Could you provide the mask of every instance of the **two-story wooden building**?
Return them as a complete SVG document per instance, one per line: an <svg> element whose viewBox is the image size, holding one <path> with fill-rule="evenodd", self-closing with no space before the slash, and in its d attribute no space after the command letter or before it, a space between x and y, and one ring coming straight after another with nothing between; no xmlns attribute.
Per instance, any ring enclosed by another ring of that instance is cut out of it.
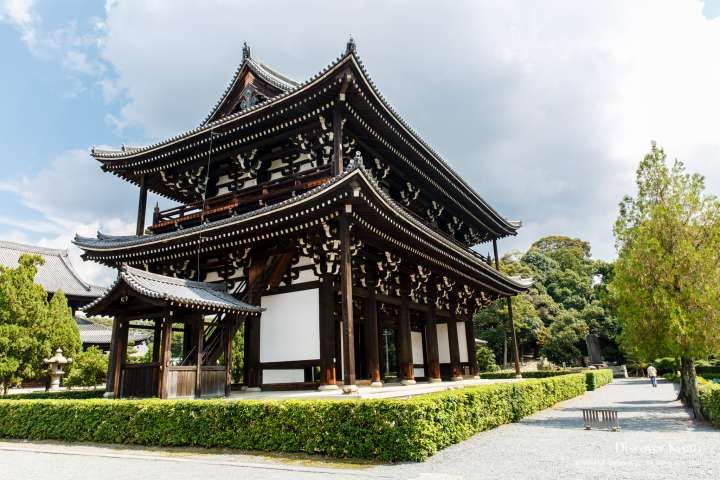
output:
<svg viewBox="0 0 720 480"><path fill-rule="evenodd" d="M244 324L244 385L250 389L310 387L354 389L359 380L378 386L394 378L402 382L453 380L477 373L472 318L475 312L498 298L512 296L527 289L530 282L511 278L497 270L497 239L516 234L519 223L506 220L453 171L439 155L414 132L379 92L358 57L351 38L344 54L304 83L292 81L256 59L245 45L242 62L225 92L200 127L153 145L112 151L92 149L104 170L140 187L136 235L76 237L75 244L84 250L84 258L121 269L117 284L88 311L116 315L116 340L109 387L117 395L177 396L220 392L210 379L220 362L228 365L234 331ZM156 345L163 344L151 364L141 367L124 364L123 335L131 321L152 319L156 326ZM180 366L169 365L167 336L184 323L187 348ZM176 201L179 207L156 212L147 228L144 217L148 190ZM492 241L496 259L479 255L472 247ZM205 302L210 291L216 303ZM221 379L229 385L229 373Z"/></svg>

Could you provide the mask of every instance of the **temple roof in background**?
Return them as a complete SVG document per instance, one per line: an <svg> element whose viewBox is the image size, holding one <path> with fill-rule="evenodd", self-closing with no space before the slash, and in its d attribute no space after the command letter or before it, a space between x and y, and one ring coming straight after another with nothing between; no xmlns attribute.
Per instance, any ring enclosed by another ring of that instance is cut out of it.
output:
<svg viewBox="0 0 720 480"><path fill-rule="evenodd" d="M105 289L85 282L79 275L72 265L67 250L46 248L4 241L0 241L0 266L11 268L17 267L21 255L26 254L38 255L43 258L44 264L39 266L35 281L51 294L60 290L67 296L86 297L93 298L102 295Z"/></svg>

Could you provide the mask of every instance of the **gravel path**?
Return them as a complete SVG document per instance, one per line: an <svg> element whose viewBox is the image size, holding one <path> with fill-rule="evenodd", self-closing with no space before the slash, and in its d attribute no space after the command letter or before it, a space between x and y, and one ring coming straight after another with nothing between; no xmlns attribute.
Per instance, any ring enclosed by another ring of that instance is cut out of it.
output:
<svg viewBox="0 0 720 480"><path fill-rule="evenodd" d="M376 465L349 464L297 457L275 457L217 453L184 449L166 450L103 446L84 446L47 443L0 442L0 470L3 478L23 478L65 480L101 475L104 480L135 478L171 478L175 480L204 478L293 479L343 478L440 479L478 479L482 478L535 479L720 479L720 431L692 421L687 411L676 401L673 385L662 381L657 389L652 389L647 381L635 379L621 379L610 385L527 418L516 424L506 425L481 434L441 452L422 464ZM619 409L621 432L583 430L580 409L585 407L610 407Z"/></svg>

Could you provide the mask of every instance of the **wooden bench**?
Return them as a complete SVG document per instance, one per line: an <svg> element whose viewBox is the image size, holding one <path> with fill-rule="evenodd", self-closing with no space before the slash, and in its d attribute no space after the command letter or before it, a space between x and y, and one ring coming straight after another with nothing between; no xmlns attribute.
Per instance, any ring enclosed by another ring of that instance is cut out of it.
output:
<svg viewBox="0 0 720 480"><path fill-rule="evenodd" d="M617 410L605 409L582 409L584 424L584 428L589 431L593 428L606 428L612 431L618 431L620 430Z"/></svg>

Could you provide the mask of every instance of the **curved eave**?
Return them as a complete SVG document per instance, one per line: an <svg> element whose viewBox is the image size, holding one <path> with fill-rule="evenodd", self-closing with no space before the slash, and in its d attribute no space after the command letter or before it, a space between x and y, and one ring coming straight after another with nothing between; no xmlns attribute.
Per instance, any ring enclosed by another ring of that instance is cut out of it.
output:
<svg viewBox="0 0 720 480"><path fill-rule="evenodd" d="M492 219L500 236L516 235L522 223L506 219L493 208L448 165L446 161L421 138L394 109L379 91L360 59L352 52L342 56L305 82L296 87L249 108L202 125L194 129L150 146L138 148L127 148L117 151L99 150L93 149L91 155L104 164L102 168L137 184L137 179L119 173L115 165L160 151L177 143L193 139L214 129L244 120L278 105L282 105L303 94L317 84L327 79L349 63L372 96L388 117L419 149L435 162L455 187L460 189L474 204L475 208ZM240 68L214 112L219 108L247 63ZM169 198L176 199L166 193L156 192Z"/></svg>
<svg viewBox="0 0 720 480"><path fill-rule="evenodd" d="M362 167L357 166L329 182L295 198L242 215L179 231L150 236L104 237L96 240L77 236L73 243L87 252L93 252L97 254L114 254L130 258L136 254L138 249L161 246L170 242L186 245L201 235L206 239L210 233L222 233L223 229L255 221L274 215L281 215L286 210L328 195L345 186L354 179L360 181L375 202L379 204L412 231L412 235L423 237L427 243L439 246L439 251L452 253L453 258L471 265L490 280L504 286L503 294L513 294L527 290L528 286L523 282L510 278L485 263L479 256L462 244L436 231L407 213L382 190Z"/></svg>

